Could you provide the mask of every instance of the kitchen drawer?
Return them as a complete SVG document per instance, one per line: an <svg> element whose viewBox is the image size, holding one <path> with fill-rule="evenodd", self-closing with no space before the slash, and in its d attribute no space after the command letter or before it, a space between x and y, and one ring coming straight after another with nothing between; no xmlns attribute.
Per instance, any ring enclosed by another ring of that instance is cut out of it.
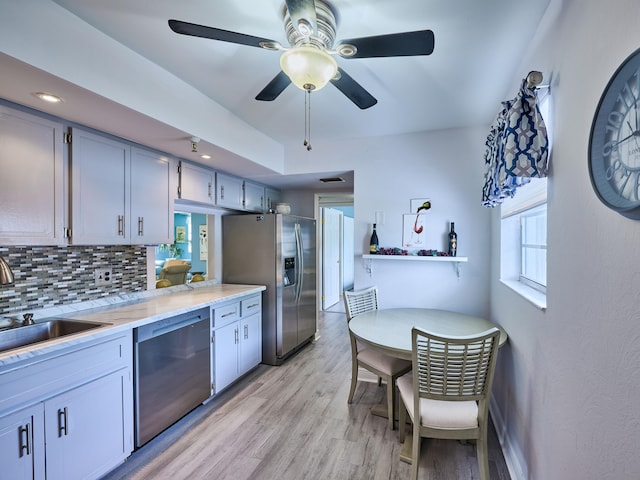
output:
<svg viewBox="0 0 640 480"><path fill-rule="evenodd" d="M120 369L132 366L132 337L131 330L72 347L58 352L53 356L45 355L5 369L0 370L0 412L6 412L64 391L93 380L101 376Z"/></svg>
<svg viewBox="0 0 640 480"><path fill-rule="evenodd" d="M213 312L213 328L217 328L238 320L241 316L240 311L240 302L233 302L223 305L214 307Z"/></svg>
<svg viewBox="0 0 640 480"><path fill-rule="evenodd" d="M241 314L243 318L250 316L261 311L261 295L256 295L241 301Z"/></svg>

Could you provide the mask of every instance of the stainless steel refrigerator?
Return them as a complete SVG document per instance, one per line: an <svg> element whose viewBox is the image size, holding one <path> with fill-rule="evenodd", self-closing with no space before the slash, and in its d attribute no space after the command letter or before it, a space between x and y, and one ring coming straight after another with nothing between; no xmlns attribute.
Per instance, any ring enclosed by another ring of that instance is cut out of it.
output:
<svg viewBox="0 0 640 480"><path fill-rule="evenodd" d="M267 285L263 295L263 317L262 321L263 363L278 366L288 356L313 339L316 331L316 228L314 219L280 214L250 214L246 215L226 215L222 217L222 281L226 283Z"/></svg>

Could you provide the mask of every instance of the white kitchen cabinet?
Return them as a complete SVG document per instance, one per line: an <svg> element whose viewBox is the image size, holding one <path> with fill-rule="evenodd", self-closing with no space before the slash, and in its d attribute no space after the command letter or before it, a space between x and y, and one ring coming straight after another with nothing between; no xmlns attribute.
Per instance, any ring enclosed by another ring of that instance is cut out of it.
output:
<svg viewBox="0 0 640 480"><path fill-rule="evenodd" d="M240 347L238 365L238 374L241 375L252 369L262 361L262 317L259 313L242 319L240 331Z"/></svg>
<svg viewBox="0 0 640 480"><path fill-rule="evenodd" d="M130 380L130 371L125 369L108 375L46 401L45 406L46 478L65 480L98 478L122 461L131 451L124 448L123 440L125 436L124 406L126 391L124 387Z"/></svg>
<svg viewBox="0 0 640 480"><path fill-rule="evenodd" d="M132 147L131 154L131 201L130 228L132 244L164 244L173 242L173 192L175 188L174 173L174 161L166 156L136 147Z"/></svg>
<svg viewBox="0 0 640 480"><path fill-rule="evenodd" d="M243 193L244 197L244 209L253 212L263 212L265 209L265 190L264 186L254 183L248 181L244 181Z"/></svg>
<svg viewBox="0 0 640 480"><path fill-rule="evenodd" d="M78 129L74 129L72 137L71 160L71 243L79 245L117 245L129 243L128 218L127 208L130 204L130 146L125 143Z"/></svg>
<svg viewBox="0 0 640 480"><path fill-rule="evenodd" d="M244 197L243 192L243 183L242 179L218 172L216 172L216 204L217 206L239 210L243 210L243 201Z"/></svg>
<svg viewBox="0 0 640 480"><path fill-rule="evenodd" d="M30 357L23 361L0 370L0 389L3 393L0 400L0 478L33 479L61 480L98 478L122 462L133 451L132 335L129 331L105 338L91 341L51 354Z"/></svg>
<svg viewBox="0 0 640 480"><path fill-rule="evenodd" d="M46 478L52 480L64 480L98 478L123 460L130 451L125 452L123 440L125 436L124 406L125 385L130 382L128 370L116 372L26 409L0 419L0 454L2 458L2 475L12 479L35 479Z"/></svg>
<svg viewBox="0 0 640 480"><path fill-rule="evenodd" d="M215 387L213 393L217 393L221 391L238 378L238 359L239 337L239 323L235 322L216 329L214 329L213 335L213 366L214 378L212 383Z"/></svg>
<svg viewBox="0 0 640 480"><path fill-rule="evenodd" d="M215 204L214 189L215 172L214 171L185 162L181 162L179 175L180 181L178 192L178 198L202 203Z"/></svg>
<svg viewBox="0 0 640 480"><path fill-rule="evenodd" d="M66 196L65 183L67 163L63 156L63 124L0 105L0 164L2 168L0 181L0 245L64 245L66 241L64 234L66 218L65 200Z"/></svg>
<svg viewBox="0 0 640 480"><path fill-rule="evenodd" d="M281 202L281 195L280 191L272 188L267 187L265 190L265 211L274 210L276 209L276 204Z"/></svg>
<svg viewBox="0 0 640 480"><path fill-rule="evenodd" d="M260 295L252 295L247 298L214 307L212 313L213 324L212 345L212 368L213 376L212 381L213 389L212 394L219 393L240 377L258 365L262 360L262 312Z"/></svg>
<svg viewBox="0 0 640 480"><path fill-rule="evenodd" d="M71 243L78 245L115 245L172 243L173 239L173 198L172 193L174 185L173 161L169 158L151 151L131 146L125 142L79 129L73 129L71 146Z"/></svg>
<svg viewBox="0 0 640 480"><path fill-rule="evenodd" d="M45 478L44 429L44 409L43 404L38 404L9 415L0 418L0 455L2 459L1 473L3 478L15 480L29 480Z"/></svg>

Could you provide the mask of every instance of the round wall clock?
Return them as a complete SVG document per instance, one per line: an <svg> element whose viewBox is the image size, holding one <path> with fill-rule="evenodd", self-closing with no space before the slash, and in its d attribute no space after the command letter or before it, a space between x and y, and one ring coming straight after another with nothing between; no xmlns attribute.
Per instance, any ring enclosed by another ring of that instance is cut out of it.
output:
<svg viewBox="0 0 640 480"><path fill-rule="evenodd" d="M640 48L627 58L612 76L602 95L595 113L590 134L588 160L591 183L600 200L611 209L629 218L640 219Z"/></svg>

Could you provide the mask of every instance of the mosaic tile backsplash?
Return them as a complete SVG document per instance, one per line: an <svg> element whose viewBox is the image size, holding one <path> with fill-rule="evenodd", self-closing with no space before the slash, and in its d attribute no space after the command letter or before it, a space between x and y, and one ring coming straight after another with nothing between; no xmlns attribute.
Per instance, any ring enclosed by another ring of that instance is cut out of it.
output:
<svg viewBox="0 0 640 480"><path fill-rule="evenodd" d="M147 283L146 257L146 248L139 246L73 246L65 247L49 246L43 247L27 246L0 247L0 254L7 262L15 275L15 283L11 285L0 285L0 315L9 315L16 312L32 309L37 309L92 300L112 295L144 291ZM96 287L93 271L97 268L112 268L112 284Z"/></svg>

